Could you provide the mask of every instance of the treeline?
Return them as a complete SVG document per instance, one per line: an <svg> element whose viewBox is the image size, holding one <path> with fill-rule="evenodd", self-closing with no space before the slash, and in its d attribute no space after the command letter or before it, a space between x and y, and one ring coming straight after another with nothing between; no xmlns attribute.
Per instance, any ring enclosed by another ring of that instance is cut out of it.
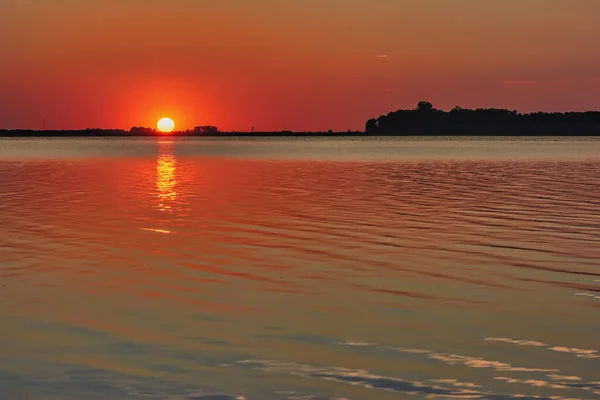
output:
<svg viewBox="0 0 600 400"><path fill-rule="evenodd" d="M129 130L111 129L60 130L0 130L0 137L150 137L154 136L169 137L274 137L282 137L286 136L293 137L324 136L363 136L364 132L358 131L332 132L334 131L306 132L278 131L264 132L240 132L236 131L224 132L213 126L205 126L201 127L197 127L191 130L176 131L169 133L163 133L155 129L144 127L134 127Z"/></svg>
<svg viewBox="0 0 600 400"><path fill-rule="evenodd" d="M365 131L369 135L417 136L422 135L481 136L536 136L540 135L555 136L593 136L600 135L600 112L581 112L551 113L539 112L527 114L522 114L515 111L503 109L465 109L457 107L448 112L435 109L431 103L422 101L413 110L399 110L367 121Z"/></svg>
<svg viewBox="0 0 600 400"><path fill-rule="evenodd" d="M156 136L162 136L167 134L162 133L155 129L146 127L133 127L129 130L115 129L96 129L74 130L0 130L0 136L33 137L122 137L141 136L139 137ZM191 130L179 131L168 133L169 136L185 136L208 135L221 134L217 127L211 126L200 126Z"/></svg>
<svg viewBox="0 0 600 400"><path fill-rule="evenodd" d="M309 132L276 131L272 132L223 132L214 126L198 126L193 129L165 134L151 128L143 127L134 127L129 130L111 129L60 130L0 130L0 136L9 137L102 137L193 136L216 137L266 137L357 136L526 136L600 136L600 112L583 112L549 113L541 112L522 114L512 110L500 109L465 109L457 107L448 112L436 109L428 102L420 101L415 109L407 110L398 110L367 121L364 131L355 131L335 132L331 131Z"/></svg>

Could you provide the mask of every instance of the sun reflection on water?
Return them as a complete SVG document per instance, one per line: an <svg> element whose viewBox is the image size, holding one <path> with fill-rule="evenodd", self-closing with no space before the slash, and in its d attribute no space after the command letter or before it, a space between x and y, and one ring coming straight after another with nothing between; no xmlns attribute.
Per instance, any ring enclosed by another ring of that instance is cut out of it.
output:
<svg viewBox="0 0 600 400"><path fill-rule="evenodd" d="M170 211L177 198L177 181L176 177L177 163L173 150L173 142L158 142L159 151L156 168L156 183L158 202L158 207L161 211L166 212Z"/></svg>

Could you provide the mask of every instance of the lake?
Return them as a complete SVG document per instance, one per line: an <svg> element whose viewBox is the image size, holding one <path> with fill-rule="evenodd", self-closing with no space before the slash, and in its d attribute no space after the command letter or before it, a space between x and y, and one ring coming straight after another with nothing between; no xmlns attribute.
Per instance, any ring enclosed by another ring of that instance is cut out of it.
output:
<svg viewBox="0 0 600 400"><path fill-rule="evenodd" d="M600 139L333 138L299 139L92 138L88 139L0 139L0 399L50 399L379 400L410 398L521 399L600 399Z"/></svg>

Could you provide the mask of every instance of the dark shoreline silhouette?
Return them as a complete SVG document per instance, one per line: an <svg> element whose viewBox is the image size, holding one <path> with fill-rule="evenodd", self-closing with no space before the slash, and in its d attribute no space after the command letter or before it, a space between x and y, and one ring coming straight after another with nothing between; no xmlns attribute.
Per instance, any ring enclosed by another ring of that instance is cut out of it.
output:
<svg viewBox="0 0 600 400"><path fill-rule="evenodd" d="M166 134L151 128L141 127L134 127L129 130L115 129L53 130L0 130L0 137L136 137L169 136L198 137L311 137L344 136L348 137L367 136L538 136L600 136L600 112L593 111L585 112L552 113L540 112L521 114L514 110L500 109L465 109L457 107L448 112L435 109L431 103L422 101L412 110L399 110L367 120L364 131L354 131L336 132L332 131L306 132L279 131L265 132L220 132L216 126L199 126L191 130L173 132Z"/></svg>
<svg viewBox="0 0 600 400"><path fill-rule="evenodd" d="M409 110L400 110L368 120L365 127L365 133L369 135L420 136L595 136L600 135L600 112L579 112L553 113L539 112L523 114L513 110L501 109L464 109L458 106L448 112L436 109L428 102L420 101L415 109Z"/></svg>

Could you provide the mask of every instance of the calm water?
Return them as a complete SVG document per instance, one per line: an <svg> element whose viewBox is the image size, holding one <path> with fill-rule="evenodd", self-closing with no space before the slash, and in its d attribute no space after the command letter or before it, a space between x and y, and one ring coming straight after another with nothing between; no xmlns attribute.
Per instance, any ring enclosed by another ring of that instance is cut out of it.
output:
<svg viewBox="0 0 600 400"><path fill-rule="evenodd" d="M0 140L0 399L114 399L381 400L411 398L509 399L514 398L599 399L600 391L600 140L333 140L153 140L145 139Z"/></svg>

